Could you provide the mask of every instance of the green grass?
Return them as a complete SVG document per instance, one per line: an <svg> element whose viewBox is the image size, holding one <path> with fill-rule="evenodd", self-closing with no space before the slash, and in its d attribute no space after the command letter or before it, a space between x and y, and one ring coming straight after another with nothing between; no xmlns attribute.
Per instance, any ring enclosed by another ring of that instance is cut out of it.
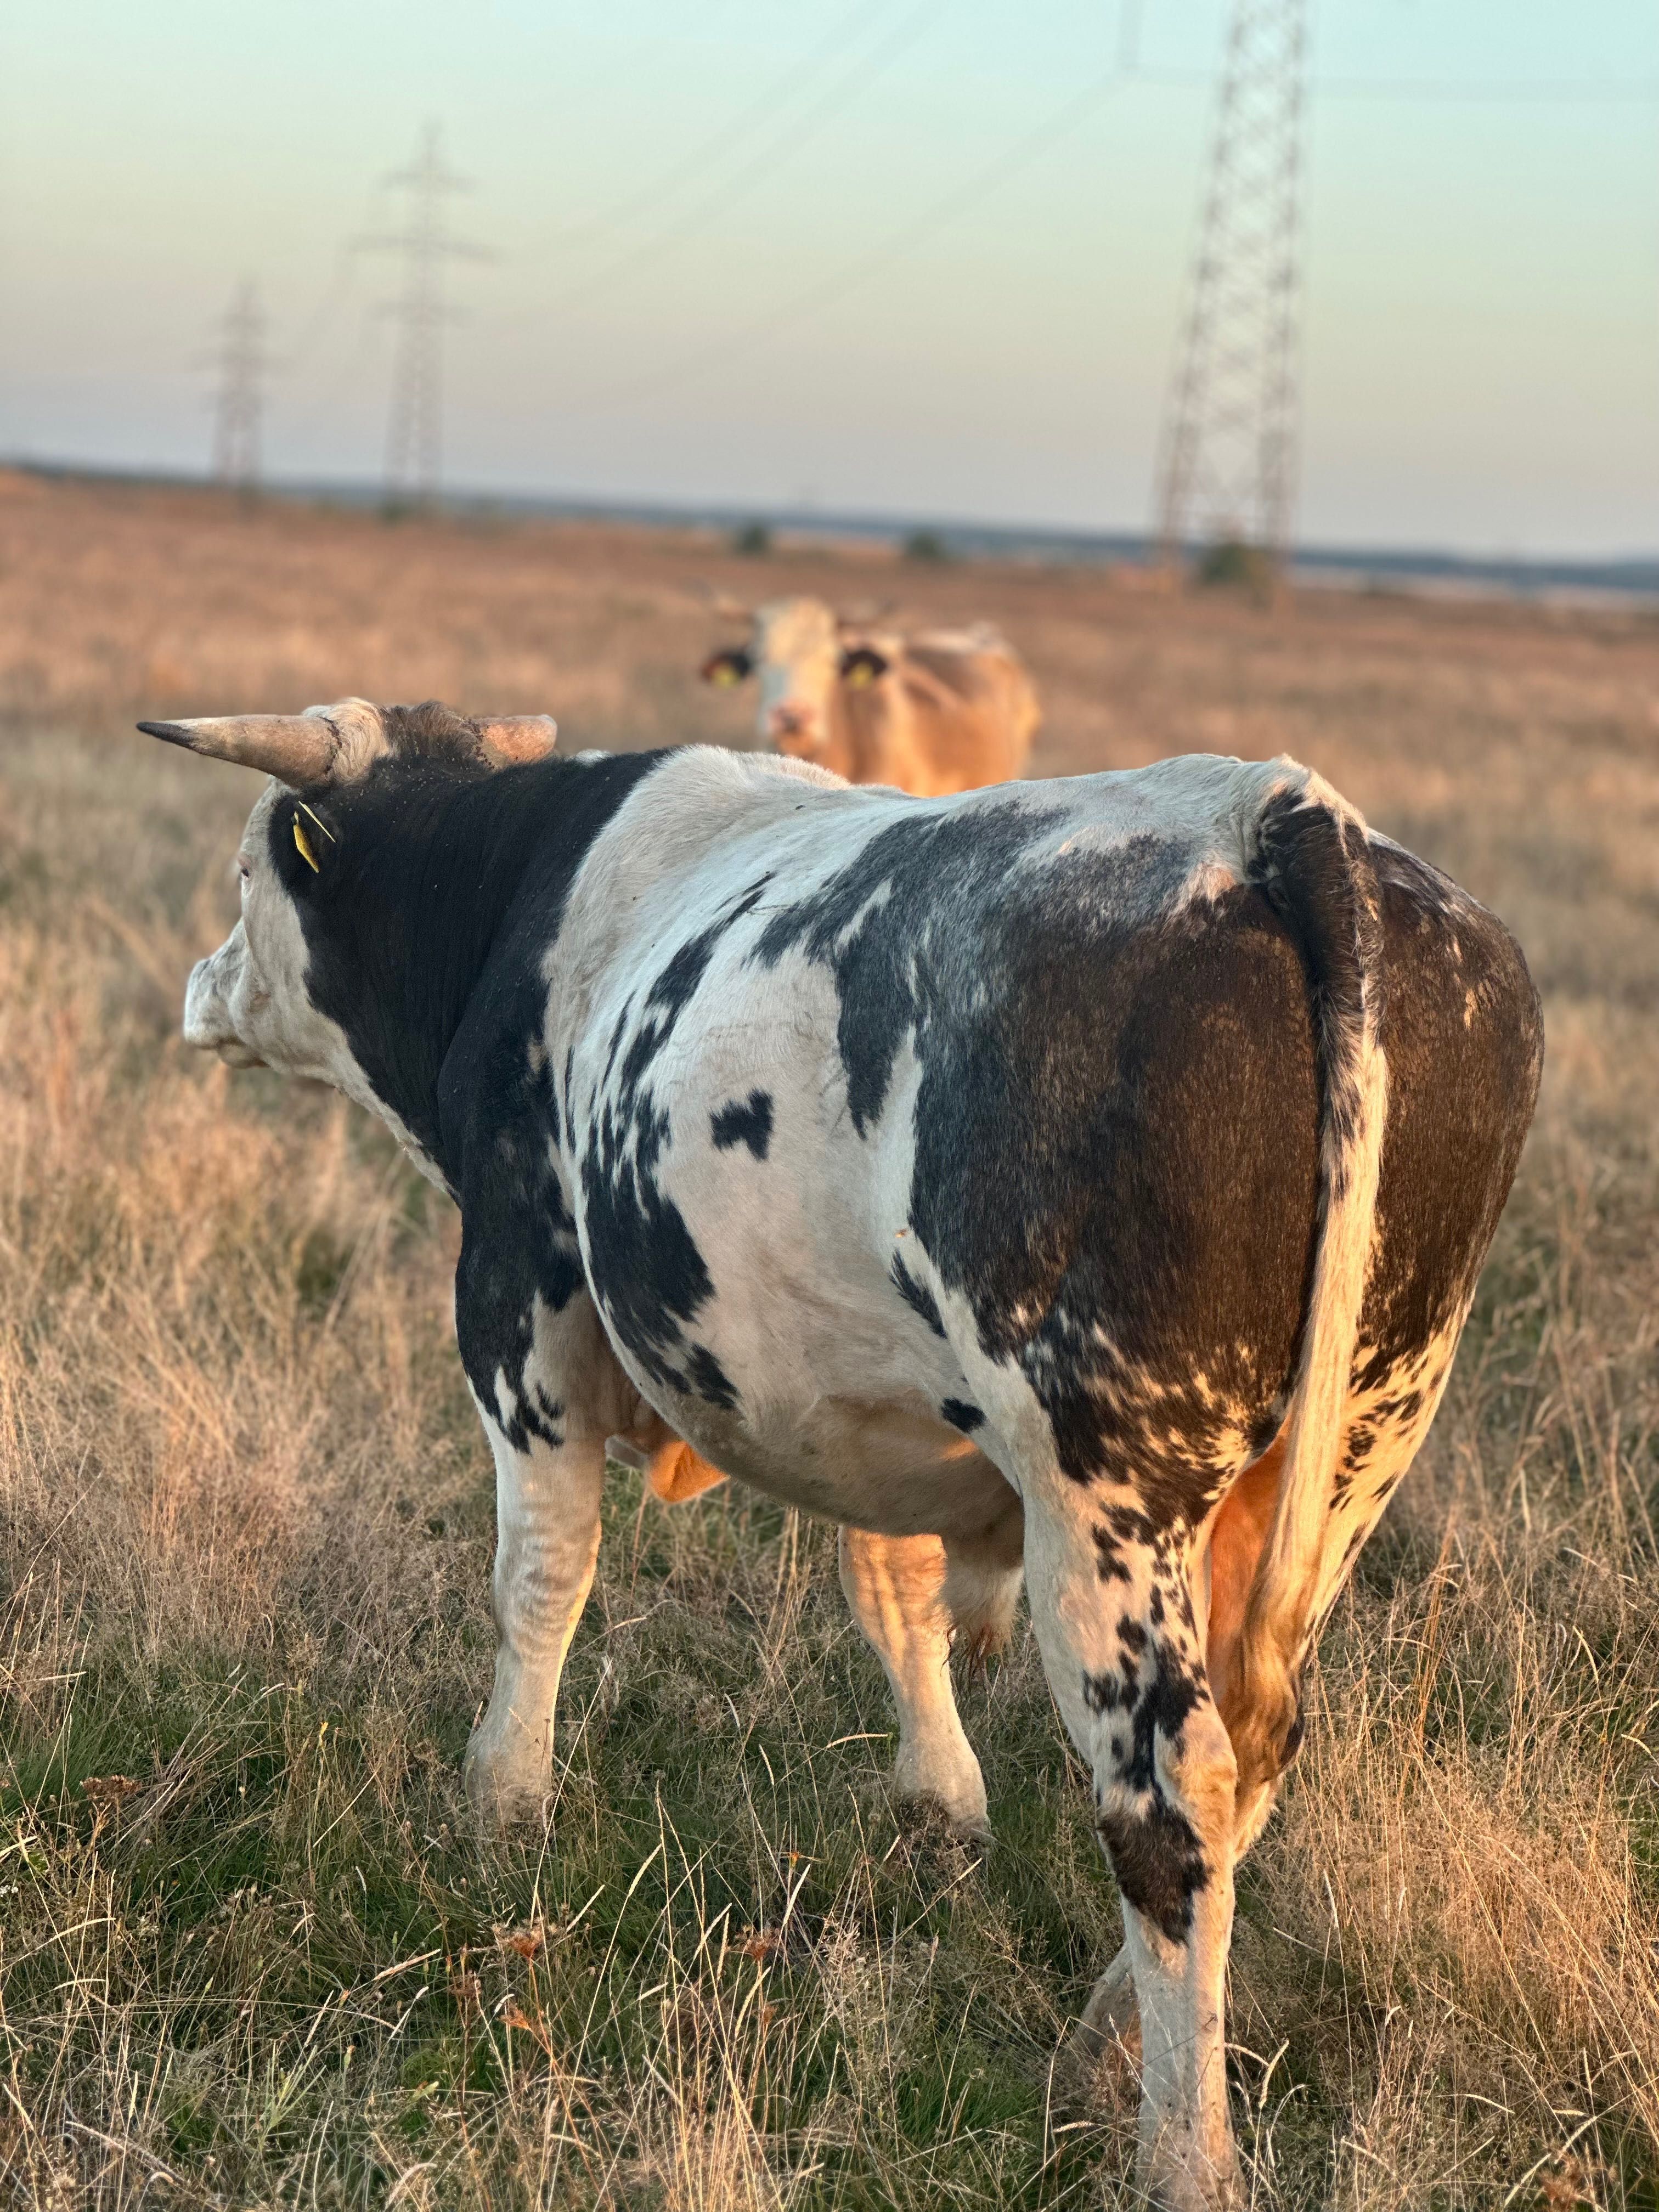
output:
<svg viewBox="0 0 1659 2212"><path fill-rule="evenodd" d="M559 2184L574 2203L595 2189L598 2148L636 2166L640 2203L672 2181L649 2178L665 2112L724 2100L735 2072L755 2128L812 2146L791 2202L849 2206L909 2201L1064 2203L1091 2163L1091 2141L1054 2137L1048 2075L1060 1996L1080 1994L1113 1934L1114 1908L1036 1675L1016 1666L967 1699L972 1717L1002 1721L991 1781L1004 1838L983 1856L892 1813L882 1778L890 1723L878 1670L846 1623L824 1545L775 1511L708 1500L666 1523L617 1470L600 1587L568 1668L562 1765L548 1837L483 1842L462 1814L453 1770L467 1717L354 1712L333 1652L313 1652L304 1680L262 1679L186 1648L143 1666L131 1652L87 1650L51 1740L14 1743L3 1803L6 2002L14 2094L31 2113L71 2112L85 2075L103 2073L118 2021L122 2076L157 2118L152 2148L175 2181L250 2200L320 2158L337 2202L377 2203L411 2147L465 2195L478 2148L501 2188L532 2154L525 2106L575 2094L588 2157L569 2156ZM119 1811L94 1808L81 1784L118 1772L142 1784ZM1066 1888L1082 1876L1091 1896L1082 1919ZM501 1931L535 1930L520 1957ZM785 1679L770 1656L787 1629Z"/></svg>

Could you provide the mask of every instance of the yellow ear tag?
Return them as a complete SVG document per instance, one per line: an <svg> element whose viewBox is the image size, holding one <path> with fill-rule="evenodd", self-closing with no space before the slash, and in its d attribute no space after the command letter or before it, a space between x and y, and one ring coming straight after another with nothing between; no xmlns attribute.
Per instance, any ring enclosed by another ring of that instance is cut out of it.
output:
<svg viewBox="0 0 1659 2212"><path fill-rule="evenodd" d="M718 662L713 673L713 680L716 686L722 688L730 688L737 685L742 680L738 671L728 659Z"/></svg>
<svg viewBox="0 0 1659 2212"><path fill-rule="evenodd" d="M313 872L320 872L319 865L297 814L293 820L294 842L299 852Z"/></svg>
<svg viewBox="0 0 1659 2212"><path fill-rule="evenodd" d="M874 681L875 672L867 660L859 659L854 662L848 672L846 680L850 686L855 688L865 688Z"/></svg>

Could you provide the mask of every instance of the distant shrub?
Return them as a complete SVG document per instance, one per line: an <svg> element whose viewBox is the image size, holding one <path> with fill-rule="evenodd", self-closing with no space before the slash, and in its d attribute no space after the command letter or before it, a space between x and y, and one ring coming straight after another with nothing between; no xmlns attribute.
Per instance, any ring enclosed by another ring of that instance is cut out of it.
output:
<svg viewBox="0 0 1659 2212"><path fill-rule="evenodd" d="M942 536L935 531L925 528L913 531L904 539L902 550L902 556L907 561L927 563L940 563L950 560L950 551Z"/></svg>
<svg viewBox="0 0 1659 2212"><path fill-rule="evenodd" d="M740 556L757 557L769 555L773 550L773 539L771 529L764 521L752 520L741 526L733 532L731 542L732 552Z"/></svg>
<svg viewBox="0 0 1659 2212"><path fill-rule="evenodd" d="M1194 580L1200 587L1239 590L1264 599L1272 596L1279 583L1279 569L1275 557L1268 550L1231 538L1215 540L1200 556L1194 572Z"/></svg>

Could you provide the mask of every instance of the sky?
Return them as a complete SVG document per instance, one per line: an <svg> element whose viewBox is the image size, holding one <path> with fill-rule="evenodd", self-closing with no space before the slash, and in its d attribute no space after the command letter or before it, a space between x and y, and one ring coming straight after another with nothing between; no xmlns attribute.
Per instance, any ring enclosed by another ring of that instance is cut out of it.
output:
<svg viewBox="0 0 1659 2212"><path fill-rule="evenodd" d="M469 188L450 202L452 223L491 258L453 263L445 354L445 483L458 489L1139 530L1152 519L1156 449L1194 251L1229 0L13 0L0 24L0 456L188 471L207 465L216 323L244 277L258 281L276 356L264 447L270 477L374 480L384 464L396 257L359 243L398 228L395 189L428 120ZM1659 550L1659 9L1636 0L1310 0L1299 530L1304 541L1542 556Z"/></svg>

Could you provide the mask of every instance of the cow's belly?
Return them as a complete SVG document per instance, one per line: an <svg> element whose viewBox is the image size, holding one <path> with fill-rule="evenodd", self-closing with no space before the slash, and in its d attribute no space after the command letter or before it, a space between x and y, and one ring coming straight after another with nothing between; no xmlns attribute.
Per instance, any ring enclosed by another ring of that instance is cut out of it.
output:
<svg viewBox="0 0 1659 2212"><path fill-rule="evenodd" d="M943 1323L903 1294L906 1261L927 1275L908 1220L918 1066L907 1040L895 1048L880 1113L857 1128L847 1103L833 990L822 970L744 978L750 1017L676 1040L653 1063L647 1170L623 1157L611 1182L572 1177L588 1281L617 1357L647 1403L703 1457L731 1475L803 1510L887 1534L979 1531L1008 1511L1010 1489L991 1460L942 1410L972 1395Z"/></svg>
<svg viewBox="0 0 1659 2212"><path fill-rule="evenodd" d="M825 1518L894 1536L929 1532L948 1536L977 1534L1003 1517L1011 1504L1011 1488L989 1458L964 1437L933 1416L922 1401L879 1403L826 1396L797 1411L776 1407L754 1423L684 1401L662 1409L697 1450L728 1474L774 1498Z"/></svg>

